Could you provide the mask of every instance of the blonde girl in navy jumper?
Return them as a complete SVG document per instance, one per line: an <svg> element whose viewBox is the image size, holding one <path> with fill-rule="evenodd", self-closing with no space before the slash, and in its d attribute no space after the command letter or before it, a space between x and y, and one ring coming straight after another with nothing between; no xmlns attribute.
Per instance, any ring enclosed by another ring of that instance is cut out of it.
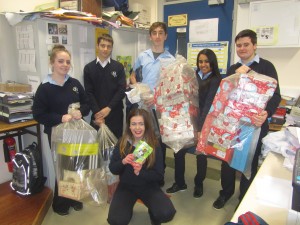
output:
<svg viewBox="0 0 300 225"><path fill-rule="evenodd" d="M87 116L90 110L88 104L88 100L83 87L78 80L69 76L68 74L71 64L71 55L65 48L63 45L57 45L53 47L50 57L50 62L52 69L52 73L47 75L44 81L39 86L34 97L33 108L33 116L39 123L44 125L44 131L48 136L49 143L51 146L51 135L52 127L58 125L58 124L67 122L73 119L80 119L84 116ZM71 207L78 211L83 207L81 202L58 196L57 182L55 184L55 189L52 207L54 211L60 215L65 215L69 214L69 208ZM76 110L72 115L68 114L68 108L70 104L80 102L80 110Z"/></svg>
<svg viewBox="0 0 300 225"><path fill-rule="evenodd" d="M148 210L152 224L158 224L170 221L174 216L176 211L170 199L164 194L159 185L159 181L163 178L164 172L162 153L160 149L156 136L152 127L152 120L148 112L143 109L132 109L128 115L126 129L113 152L109 168L112 173L120 176L120 182L115 192L109 209L108 220L109 224L114 225L127 225L131 220L135 203L139 199L144 203ZM140 140L144 140L146 142L153 148L153 152L149 156L143 164L135 163L133 153L135 146Z"/></svg>

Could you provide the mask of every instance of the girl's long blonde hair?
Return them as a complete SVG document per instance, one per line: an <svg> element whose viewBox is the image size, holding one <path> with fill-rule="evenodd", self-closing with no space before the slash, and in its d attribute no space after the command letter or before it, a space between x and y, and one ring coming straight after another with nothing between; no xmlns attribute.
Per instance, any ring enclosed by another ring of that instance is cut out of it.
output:
<svg viewBox="0 0 300 225"><path fill-rule="evenodd" d="M153 152L150 154L145 163L145 164L147 168L151 168L154 164L155 160L155 149L157 148L158 144L157 138L153 129L151 116L146 110L137 108L131 110L127 118L125 131L120 141L120 153L122 157L124 157L128 154L133 152L132 151L133 147L131 145L129 150L126 150L127 143L128 139L132 143L134 143L134 137L129 127L130 127L130 121L132 117L137 116L142 116L144 120L145 131L143 139L145 142L153 148Z"/></svg>

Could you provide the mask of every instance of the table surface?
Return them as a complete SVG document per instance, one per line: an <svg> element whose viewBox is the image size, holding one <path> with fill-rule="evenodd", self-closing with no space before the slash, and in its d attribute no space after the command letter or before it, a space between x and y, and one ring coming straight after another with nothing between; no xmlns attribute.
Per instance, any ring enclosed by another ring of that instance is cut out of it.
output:
<svg viewBox="0 0 300 225"><path fill-rule="evenodd" d="M38 125L38 122L34 120L30 120L28 121L21 122L15 123L6 123L2 121L0 121L0 133L2 133L16 130L24 128Z"/></svg>
<svg viewBox="0 0 300 225"><path fill-rule="evenodd" d="M283 166L284 157L281 155L276 153L270 152L264 161L251 185L235 213L232 218L231 222L237 222L239 216L249 211L250 211L256 214L266 221L269 224L286 224L291 201L292 191L292 172L285 168ZM271 182L267 186L270 187L270 193L281 193L277 196L272 196L275 198L271 199L265 196L266 200L261 198L262 194L269 190L264 190L266 186L264 181ZM288 207L282 207L272 203L276 202L279 197L284 202L289 202ZM283 192L282 187L287 187ZM285 186L281 184L288 184Z"/></svg>
<svg viewBox="0 0 300 225"><path fill-rule="evenodd" d="M19 225L24 224L38 225L42 224L42 222L52 202L52 197L53 195L52 190L46 187L39 193L34 194L29 196L23 196L19 195L13 191L10 187L9 182L4 183L0 184L0 224L9 224L13 225L14 224Z"/></svg>

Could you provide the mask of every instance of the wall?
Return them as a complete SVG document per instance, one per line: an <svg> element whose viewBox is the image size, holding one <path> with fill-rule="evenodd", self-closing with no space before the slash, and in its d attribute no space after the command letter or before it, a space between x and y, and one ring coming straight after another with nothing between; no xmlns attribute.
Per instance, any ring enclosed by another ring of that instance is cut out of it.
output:
<svg viewBox="0 0 300 225"><path fill-rule="evenodd" d="M298 69L300 60L300 48L262 48L258 47L257 53L263 58L267 59L273 63L276 68L279 77L279 81L281 89L282 94L290 95L296 97L300 96L300 82ZM240 31L249 27L249 4L238 4L237 9L236 34ZM234 57L234 62L238 61L237 54Z"/></svg>
<svg viewBox="0 0 300 225"><path fill-rule="evenodd" d="M21 0L16 0L10 1L4 0L0 0L0 12L17 12L22 10L23 11L32 11L34 10L36 6L49 3L53 4L57 6L58 6L58 1L56 0L25 0L27 1Z"/></svg>

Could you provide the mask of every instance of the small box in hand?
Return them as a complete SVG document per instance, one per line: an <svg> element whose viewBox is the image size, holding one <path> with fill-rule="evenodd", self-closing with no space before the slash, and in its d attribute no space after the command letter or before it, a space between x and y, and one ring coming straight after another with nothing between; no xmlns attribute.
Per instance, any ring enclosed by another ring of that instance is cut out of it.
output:
<svg viewBox="0 0 300 225"><path fill-rule="evenodd" d="M133 153L135 157L134 161L138 163L143 163L152 152L153 150L154 149L150 146L144 141L139 141Z"/></svg>

